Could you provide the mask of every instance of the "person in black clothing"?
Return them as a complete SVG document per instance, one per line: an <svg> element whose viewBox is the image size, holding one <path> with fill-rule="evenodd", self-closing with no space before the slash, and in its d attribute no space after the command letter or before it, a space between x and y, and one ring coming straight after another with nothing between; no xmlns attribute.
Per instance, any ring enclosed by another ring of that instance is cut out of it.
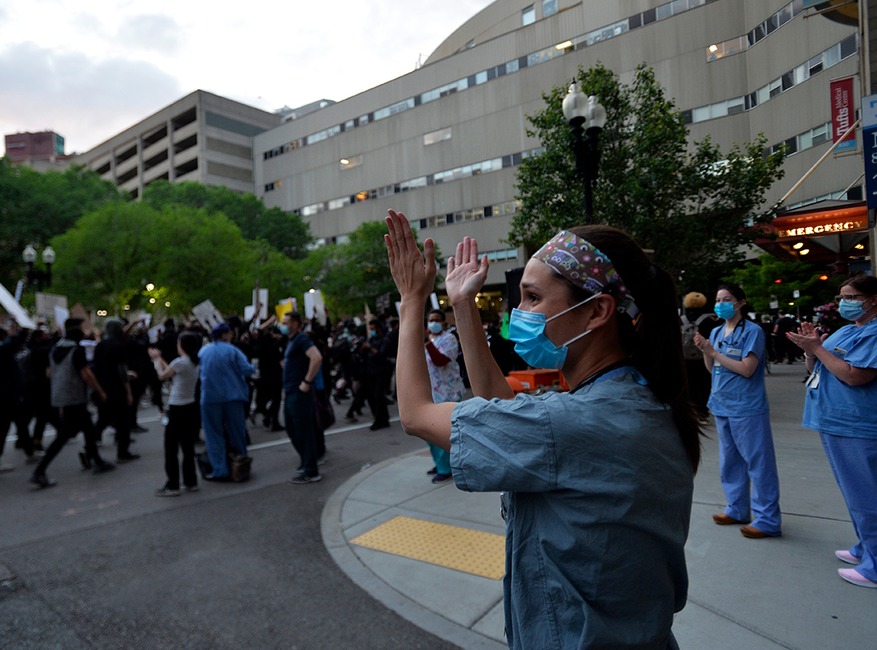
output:
<svg viewBox="0 0 877 650"><path fill-rule="evenodd" d="M25 440L29 437L29 428L31 420L35 420L32 438L34 451L43 451L42 442L46 424L51 424L57 431L60 427L57 410L51 406L49 371L49 355L54 344L45 327L41 326L29 333L27 340L26 347L22 352L26 353L25 362L18 365L22 376L22 384L23 396L16 426L19 442L15 445L23 448L27 444Z"/></svg>
<svg viewBox="0 0 877 650"><path fill-rule="evenodd" d="M250 340L253 353L258 361L259 377L255 381L255 408L252 414L253 421L260 412L263 416L263 426L273 431L279 431L283 430L279 420L279 413L282 400L282 364L283 352L286 342L285 337L281 338L278 330L271 328L255 330L251 334Z"/></svg>
<svg viewBox="0 0 877 650"><path fill-rule="evenodd" d="M16 357L22 348L20 337L11 335L6 329L0 328L0 471L14 470L14 466L2 463L2 455L7 435L11 425L17 418L21 409L22 391L22 378ZM25 438L18 438L26 454L30 458L34 457L33 443L24 430Z"/></svg>
<svg viewBox="0 0 877 650"><path fill-rule="evenodd" d="M131 435L129 414L133 398L128 372L123 321L115 318L111 318L106 321L103 337L96 347L93 365L95 376L106 393L106 397L98 406L101 422L114 427L117 450L117 459L120 463L135 460L140 456L130 451ZM88 463L85 458L82 463L88 468Z"/></svg>
<svg viewBox="0 0 877 650"><path fill-rule="evenodd" d="M100 473L113 469L114 465L105 461L100 457L96 443L97 433L87 408L88 388L92 389L100 400L105 400L107 395L96 379L88 364L84 350L79 344L83 337L80 319L73 318L65 320L65 336L58 341L50 355L51 373L51 404L59 409L60 428L56 437L35 469L29 481L42 488L53 486L56 482L45 474L48 466L70 439L82 431L85 437L86 454L94 466L94 473Z"/></svg>
<svg viewBox="0 0 877 650"><path fill-rule="evenodd" d="M385 391L386 380L389 370L386 353L386 340L382 333L379 321L372 319L368 325L368 338L360 347L365 356L364 373L364 381L367 399L374 421L370 427L371 431L389 427L389 414Z"/></svg>

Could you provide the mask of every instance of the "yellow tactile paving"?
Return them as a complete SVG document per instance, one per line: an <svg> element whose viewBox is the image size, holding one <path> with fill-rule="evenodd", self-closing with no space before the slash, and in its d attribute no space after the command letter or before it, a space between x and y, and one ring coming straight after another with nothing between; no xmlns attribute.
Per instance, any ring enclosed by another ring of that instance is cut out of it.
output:
<svg viewBox="0 0 877 650"><path fill-rule="evenodd" d="M503 536L495 534L403 516L398 516L351 540L355 544L371 549L409 558L491 579L501 579L505 572L505 541Z"/></svg>

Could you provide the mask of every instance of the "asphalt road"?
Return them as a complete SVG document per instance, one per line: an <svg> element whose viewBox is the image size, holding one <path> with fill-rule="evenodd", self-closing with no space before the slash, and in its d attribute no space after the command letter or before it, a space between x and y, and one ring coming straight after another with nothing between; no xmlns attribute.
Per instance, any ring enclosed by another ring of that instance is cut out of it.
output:
<svg viewBox="0 0 877 650"><path fill-rule="evenodd" d="M382 606L340 572L323 547L319 520L327 497L348 478L370 464L422 448L422 443L405 435L396 421L390 429L369 432L367 417L357 425L343 425L330 431L323 482L309 485L289 484L299 460L284 434L267 432L260 426L251 426L253 478L244 484L201 483L201 491L170 498L156 498L152 493L163 484L162 430L154 407L141 411L141 421L149 432L135 435L134 449L143 457L98 477L80 469L76 452L81 441L70 442L48 469L58 486L40 491L27 484L30 468L9 440L3 459L18 465L16 471L0 474L0 645L4 648L282 648L286 649L405 648L443 649L456 647L423 631ZM114 459L111 429L104 433L103 454Z"/></svg>

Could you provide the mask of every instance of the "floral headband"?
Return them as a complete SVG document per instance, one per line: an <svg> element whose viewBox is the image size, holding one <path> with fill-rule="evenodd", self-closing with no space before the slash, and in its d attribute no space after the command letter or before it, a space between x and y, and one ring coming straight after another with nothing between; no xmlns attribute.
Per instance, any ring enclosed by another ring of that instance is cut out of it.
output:
<svg viewBox="0 0 877 650"><path fill-rule="evenodd" d="M639 311L634 298L630 293L607 256L584 239L568 231L560 231L531 257L543 262L574 285L594 294L611 292L618 302L618 311L627 314L631 319L635 319Z"/></svg>

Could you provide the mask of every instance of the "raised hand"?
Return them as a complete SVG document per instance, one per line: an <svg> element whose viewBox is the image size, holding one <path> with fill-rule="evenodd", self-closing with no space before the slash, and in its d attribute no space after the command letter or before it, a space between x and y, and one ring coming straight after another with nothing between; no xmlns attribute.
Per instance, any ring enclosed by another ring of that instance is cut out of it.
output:
<svg viewBox="0 0 877 650"><path fill-rule="evenodd" d="M828 334L821 335L819 331L813 323L805 321L800 326L797 333L791 332L786 333L787 339L791 341L809 355L813 355L816 349L821 347L822 341L827 338Z"/></svg>
<svg viewBox="0 0 877 650"><path fill-rule="evenodd" d="M388 234L384 236L388 254L390 270L402 300L417 300L423 302L433 290L436 276L435 247L433 240L429 238L424 241L424 253L419 250L408 220L404 214L389 210L387 219Z"/></svg>
<svg viewBox="0 0 877 650"><path fill-rule="evenodd" d="M458 305L464 302L472 301L483 286L486 280L488 271L488 262L485 254L479 261L477 240L465 236L463 241L457 244L455 255L448 259L448 274L445 280L445 286L451 305Z"/></svg>

